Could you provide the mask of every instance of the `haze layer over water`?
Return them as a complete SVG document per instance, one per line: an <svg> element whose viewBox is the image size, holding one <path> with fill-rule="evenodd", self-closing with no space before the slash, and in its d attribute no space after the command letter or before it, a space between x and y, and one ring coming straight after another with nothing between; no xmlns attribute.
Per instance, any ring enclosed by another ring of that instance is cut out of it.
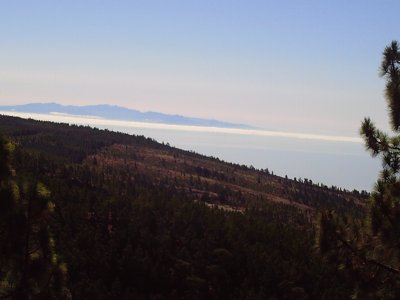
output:
<svg viewBox="0 0 400 300"><path fill-rule="evenodd" d="M41 114L10 112L0 112L2 114L47 121L83 125L149 137L161 142L168 143L176 147L219 158L226 161L253 166L260 169L268 169L278 175L284 176L311 179L314 183L319 182L329 186L333 185L351 190L354 189L370 191L378 175L380 164L379 159L373 159L366 153L361 139L357 137L335 136L316 134L299 133L272 131L206 127L173 125L112 120L59 114Z"/></svg>

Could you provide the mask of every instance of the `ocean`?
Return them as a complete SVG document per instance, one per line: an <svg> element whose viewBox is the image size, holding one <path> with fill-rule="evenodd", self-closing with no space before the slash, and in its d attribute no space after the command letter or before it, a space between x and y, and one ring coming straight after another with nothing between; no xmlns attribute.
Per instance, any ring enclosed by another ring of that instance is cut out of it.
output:
<svg viewBox="0 0 400 300"><path fill-rule="evenodd" d="M0 112L2 114L55 122L83 125L149 137L172 146L210 156L217 157L224 161L242 164L261 169L267 169L277 175L313 180L313 182L353 190L353 189L371 191L381 168L381 161L377 158L372 158L365 150L362 140L357 137L350 137L313 134L258 130L171 125L162 124L111 120L107 120L88 116L76 116L61 114L42 114L11 112Z"/></svg>

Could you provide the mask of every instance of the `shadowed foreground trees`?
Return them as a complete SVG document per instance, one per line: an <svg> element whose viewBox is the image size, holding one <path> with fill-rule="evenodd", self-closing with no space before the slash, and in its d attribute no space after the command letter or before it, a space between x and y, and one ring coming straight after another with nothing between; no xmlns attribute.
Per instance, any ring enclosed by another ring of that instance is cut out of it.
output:
<svg viewBox="0 0 400 300"><path fill-rule="evenodd" d="M49 219L54 206L49 199L50 193L45 186L30 179L23 180L16 177L10 163L13 146L5 137L0 136L0 299L64 299L68 298L68 292L65 288L64 284L66 272L66 266L60 262L54 250L54 241L49 231Z"/></svg>
<svg viewBox="0 0 400 300"><path fill-rule="evenodd" d="M350 274L354 287L353 298L360 298L399 299L400 295L400 147L400 54L398 42L394 41L384 49L380 75L386 80L385 94L388 106L390 124L393 132L392 136L376 128L370 118L365 118L361 127L360 132L365 142L366 147L373 157L381 156L383 168L375 186L369 202L369 214L367 220L353 220L339 217L332 212L326 212L321 216L320 229L318 240L320 250L329 258L338 262L338 267Z"/></svg>

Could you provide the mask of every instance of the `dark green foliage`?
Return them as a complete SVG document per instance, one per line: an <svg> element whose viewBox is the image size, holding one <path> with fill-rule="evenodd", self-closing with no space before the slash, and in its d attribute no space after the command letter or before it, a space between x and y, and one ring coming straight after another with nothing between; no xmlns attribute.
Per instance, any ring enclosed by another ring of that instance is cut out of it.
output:
<svg viewBox="0 0 400 300"><path fill-rule="evenodd" d="M10 157L13 147L13 146L0 132L0 179L2 184L5 184L7 180L11 175L11 167L9 161L10 161Z"/></svg>
<svg viewBox="0 0 400 300"><path fill-rule="evenodd" d="M354 288L353 298L362 299L399 299L400 295L400 178L399 170L400 166L400 53L397 41L394 41L384 49L380 75L386 79L385 95L388 103L390 122L394 135L390 136L378 129L369 118L365 118L360 129L361 134L364 139L366 147L373 157L380 156L382 160L383 169L371 195L369 205L368 217L363 221L346 217L332 212L322 214L320 224L318 244L321 252L329 259L334 259L348 275Z"/></svg>
<svg viewBox="0 0 400 300"><path fill-rule="evenodd" d="M398 131L400 126L400 71L399 67L400 61L400 50L397 41L392 41L392 43L384 49L382 62L381 67L381 76L386 78L386 86L385 93L388 104L390 115L390 122L394 131Z"/></svg>
<svg viewBox="0 0 400 300"><path fill-rule="evenodd" d="M372 194L370 206L370 218L371 232L379 241L396 259L389 262L394 269L399 269L398 258L400 254L399 240L400 234L400 181L399 171L400 165L400 59L400 50L396 41L394 41L384 49L381 70L381 74L387 81L385 92L386 98L388 103L390 120L394 133L391 137L387 134L377 129L370 119L366 119L362 124L361 133L364 138L367 149L375 156L381 156L383 165L383 170Z"/></svg>
<svg viewBox="0 0 400 300"><path fill-rule="evenodd" d="M56 282L54 274L65 268L59 261L55 252L52 238L49 232L48 224L51 212L54 207L49 198L50 194L44 185L31 180L18 178L14 176L10 165L12 145L6 138L0 136L0 168L1 172L0 183L0 259L0 298L15 299L63 299L68 297L68 291L65 287L65 280Z"/></svg>
<svg viewBox="0 0 400 300"><path fill-rule="evenodd" d="M65 195L65 202L63 206L65 225L60 228L60 240L66 243L60 245L63 249L70 267L70 286L76 299L88 298L105 299L129 297L132 293L141 299L156 297L163 299L205 299L245 299L251 295L256 299L264 299L270 297L283 298L288 292L287 284L294 294L302 292L309 298L322 298L320 287L315 285L316 280L320 286L327 286L332 283L326 281L325 273L329 272L329 267L321 268L320 261L312 249L312 232L277 223L271 219L270 213L277 209L270 205L244 214L238 213L227 213L217 209L211 209L200 203L194 203L183 197L176 198L173 191L160 186L149 186L129 196L111 201L99 195L91 205L85 196L79 196L80 189L70 189ZM66 199L79 199L79 211L77 205ZM90 210L90 205L95 207L89 217L86 212ZM336 287L341 286L340 281L336 281Z"/></svg>

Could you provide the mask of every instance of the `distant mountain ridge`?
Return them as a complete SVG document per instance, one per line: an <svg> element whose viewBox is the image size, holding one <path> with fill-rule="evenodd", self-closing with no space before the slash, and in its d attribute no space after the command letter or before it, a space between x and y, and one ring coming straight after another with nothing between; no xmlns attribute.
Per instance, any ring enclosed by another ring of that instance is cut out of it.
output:
<svg viewBox="0 0 400 300"><path fill-rule="evenodd" d="M193 118L180 115L173 115L150 111L146 112L142 112L137 110L123 107L105 104L97 105L78 106L68 105L63 105L55 103L31 103L22 105L0 106L0 111L9 111L35 113L49 114L50 113L60 113L73 115L98 117L106 119L145 122L170 124L179 125L204 126L209 127L237 128L246 129L255 128L247 125L231 123L212 119Z"/></svg>

